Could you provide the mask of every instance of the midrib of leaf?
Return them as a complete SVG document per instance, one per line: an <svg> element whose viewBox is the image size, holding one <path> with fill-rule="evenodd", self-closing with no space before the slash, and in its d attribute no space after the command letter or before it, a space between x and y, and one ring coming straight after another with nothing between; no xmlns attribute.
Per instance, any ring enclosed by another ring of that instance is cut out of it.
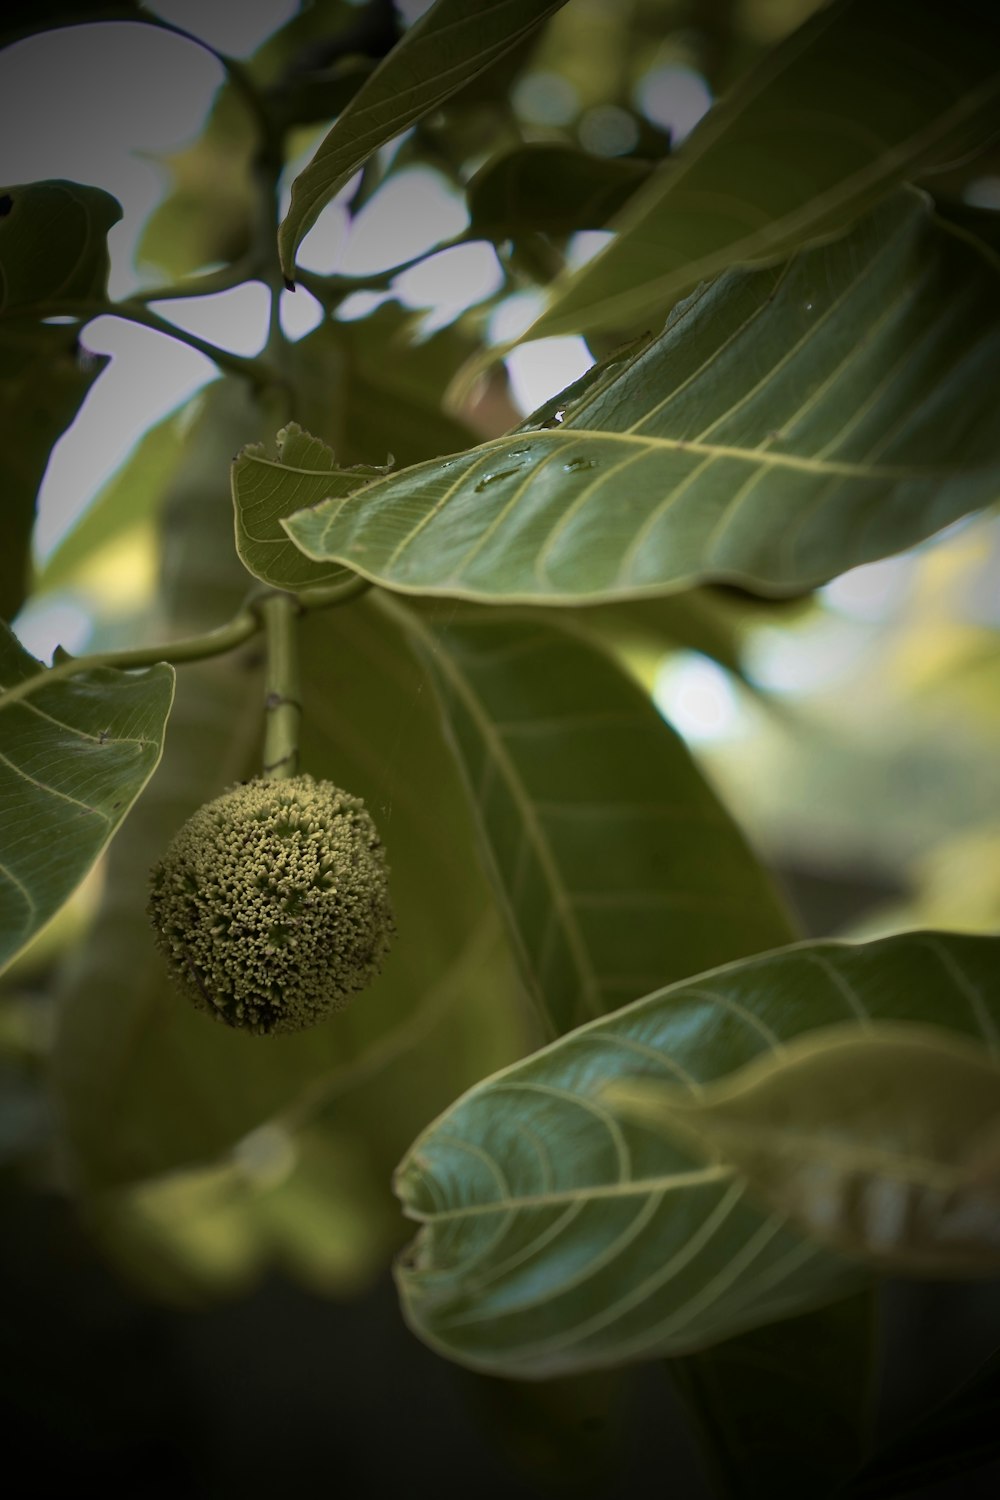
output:
<svg viewBox="0 0 1000 1500"><path fill-rule="evenodd" d="M725 1180L736 1176L736 1168L721 1163L711 1166L612 1184L600 1184L590 1188L574 1188L529 1195L511 1195L488 1204L479 1204L457 1209L426 1213L406 1208L407 1216L421 1222L444 1222L484 1216L516 1209L546 1207L583 1200L624 1198L651 1193L663 1193L703 1183Z"/></svg>
<svg viewBox="0 0 1000 1500"><path fill-rule="evenodd" d="M449 654L435 650L433 637L410 611L403 612L387 600L380 601L405 629L418 637L471 715L488 749L492 763L498 768L522 816L523 824L545 875L554 910L561 919L580 982L580 995L589 1011L596 1017L602 1013L599 977L594 970L576 918L571 897L563 885L555 859L533 805L525 793L519 776L497 731L497 726L465 677L458 671ZM505 913L509 932L520 946L519 925L503 880L497 871L494 887ZM469 795L478 804L477 789L469 785ZM533 973L533 967L523 954L525 972ZM465 778L464 767L460 755L458 761ZM542 996L537 996L543 1014Z"/></svg>

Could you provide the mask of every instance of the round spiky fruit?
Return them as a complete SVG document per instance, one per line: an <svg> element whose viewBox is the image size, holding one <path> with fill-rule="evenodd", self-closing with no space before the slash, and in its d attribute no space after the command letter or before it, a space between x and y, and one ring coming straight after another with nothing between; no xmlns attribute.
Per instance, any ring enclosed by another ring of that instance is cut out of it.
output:
<svg viewBox="0 0 1000 1500"><path fill-rule="evenodd" d="M394 930L383 847L364 802L330 783L304 775L280 781L256 780L233 787L195 812L183 825L152 872L149 910L158 943L177 983L199 1008L229 1025L259 1034L288 1033L312 1026L346 1003L377 976Z"/></svg>

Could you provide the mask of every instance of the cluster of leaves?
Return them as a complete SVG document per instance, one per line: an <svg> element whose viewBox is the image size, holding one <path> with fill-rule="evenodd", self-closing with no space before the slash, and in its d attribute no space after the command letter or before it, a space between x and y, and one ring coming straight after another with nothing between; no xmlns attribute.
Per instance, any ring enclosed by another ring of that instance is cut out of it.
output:
<svg viewBox="0 0 1000 1500"><path fill-rule="evenodd" d="M413 26L350 31L385 10L320 0L229 74L207 126L146 233L146 253L178 276L224 260L174 295L263 277L274 292L296 278L326 305L323 324L295 345L273 336L260 362L217 354L224 373L189 413L154 428L35 583L51 590L140 522L159 529L161 567L152 638L218 627L258 584L302 595L358 576L376 586L358 601L303 620L304 766L366 798L389 848L400 939L383 975L356 1008L309 1033L266 1043L209 1026L176 1000L142 917L146 868L188 814L258 762L260 665L254 646L180 669L109 659L44 668L2 627L0 959L10 964L63 906L117 831L97 917L59 978L59 1020L50 1064L68 1172L112 1254L137 1267L154 1239L172 1284L210 1283L276 1253L327 1286L350 1287L400 1239L387 1180L421 1230L397 1269L404 1313L419 1336L459 1364L532 1380L668 1356L735 1493L761 1493L777 1461L795 1493L830 1494L863 1468L871 1349L867 1295L881 1273L994 1276L1000 1269L1000 972L996 937L917 932L860 946L801 942L738 827L621 660L624 636L695 643L738 670L737 651L708 589L724 582L761 596L800 596L850 567L906 549L998 497L1000 440L991 372L1000 359L1000 268L990 247L913 182L988 145L1000 96L995 24L975 0L951 7L843 0L820 10L728 92L674 157L598 159L564 141L527 139L506 101L510 71L573 5L437 0ZM561 264L570 233L610 223L616 236L581 272L560 271L529 338L581 332L603 358L571 388L504 434L476 441L461 394L495 357L475 318L422 342L396 303L352 324L335 315L356 280L295 270L304 233L360 170L357 206L397 167L417 160L450 173L468 195L469 232L502 249L509 290L532 268ZM34 502L50 451L101 370L78 343L86 319L106 309L170 330L144 299L108 305L106 234L119 209L101 190L52 181L8 188L0 201L2 420L16 437L0 588L8 620L26 596ZM333 117L276 232L258 234L297 130ZM858 1494L893 1493L886 1458L858 1478ZM763 1409L777 1436L746 1460ZM471 145L485 132L492 152L473 174Z"/></svg>

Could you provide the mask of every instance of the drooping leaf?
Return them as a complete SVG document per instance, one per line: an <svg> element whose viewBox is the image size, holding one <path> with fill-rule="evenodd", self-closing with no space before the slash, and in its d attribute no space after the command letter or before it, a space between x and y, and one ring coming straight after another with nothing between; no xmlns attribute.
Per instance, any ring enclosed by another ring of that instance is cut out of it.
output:
<svg viewBox="0 0 1000 1500"><path fill-rule="evenodd" d="M0 624L0 907L0 968L7 966L52 917L99 858L157 767L173 695L174 670L165 663L133 674L102 667L47 683L45 668L28 654L5 625Z"/></svg>
<svg viewBox="0 0 1000 1500"><path fill-rule="evenodd" d="M995 939L914 933L864 945L808 944L738 963L676 985L587 1025L472 1089L417 1140L398 1171L397 1186L406 1212L424 1226L397 1275L405 1314L418 1335L452 1359L483 1369L530 1378L703 1349L745 1331L840 1298L871 1273L800 1234L782 1214L759 1212L744 1180L728 1162L709 1164L638 1121L617 1117L604 1102L609 1084L642 1075L702 1088L818 1029L848 1022L908 1021L989 1044L1000 1026L1000 970Z"/></svg>
<svg viewBox="0 0 1000 1500"><path fill-rule="evenodd" d="M30 571L30 551L37 499L54 444L74 420L94 382L108 363L108 357L93 355L79 345L75 331L65 327L21 325L17 328L5 328L0 336L0 443L5 459L4 512L4 543L0 558L0 617L9 620L17 614L27 594Z"/></svg>
<svg viewBox="0 0 1000 1500"><path fill-rule="evenodd" d="M721 1493L731 1500L755 1500L761 1496L792 1500L808 1495L814 1500L840 1493L844 1483L860 1469L870 1446L874 1335L874 1296L862 1293L800 1316L757 1328L699 1353L669 1361L668 1368L695 1422L709 1467L718 1475Z"/></svg>
<svg viewBox="0 0 1000 1500"><path fill-rule="evenodd" d="M997 18L978 0L960 0L944 22L940 7L928 0L842 0L821 10L758 65L698 126L672 161L663 166L620 215L615 241L557 290L552 304L529 331L529 338L601 329L628 329L659 316L697 283L735 264L777 260L806 243L837 232L893 185L936 163L946 162L991 138L1000 91Z"/></svg>
<svg viewBox="0 0 1000 1500"><path fill-rule="evenodd" d="M812 1238L891 1272L942 1276L1000 1275L1000 1035L988 1033L991 1050L927 1027L896 1024L834 1027L797 1040L777 1054L762 1058L693 1098L647 1079L619 1084L614 1097L626 1111L678 1136L704 1156L734 1164L767 1206L794 1221Z"/></svg>
<svg viewBox="0 0 1000 1500"><path fill-rule="evenodd" d="M357 496L294 516L283 524L310 558L343 563L389 587L413 593L557 604L667 591L715 578L771 593L800 593L847 569L907 547L1000 494L998 431L989 379L1000 345L1000 276L971 242L934 223L923 197L907 190L880 206L843 239L799 255L778 269L727 272L674 312L662 334L633 353L592 371L508 436L454 457L387 475Z"/></svg>
<svg viewBox="0 0 1000 1500"><path fill-rule="evenodd" d="M438 0L407 32L347 105L307 166L293 184L291 205L279 231L279 249L285 274L294 279L295 256L300 242L324 208L371 154L478 76L562 5L566 0L482 0L472 12L463 0Z"/></svg>
<svg viewBox="0 0 1000 1500"><path fill-rule="evenodd" d="M648 177L653 163L622 158L599 158L563 145L537 143L523 146L488 162L467 185L467 200L472 234L498 241L528 230L563 236L582 229L602 228Z"/></svg>
<svg viewBox="0 0 1000 1500"><path fill-rule="evenodd" d="M0 315L26 311L52 302L97 298L106 293L109 268L107 233L122 216L121 204L104 190L68 181L51 180L0 188Z"/></svg>
<svg viewBox="0 0 1000 1500"><path fill-rule="evenodd" d="M685 747L641 692L601 652L541 623L520 624L485 611L434 620L409 614L409 628L437 691L478 827L480 842L530 990L548 1033L557 1035L666 983L717 962L780 945L793 936L765 874L694 765Z"/></svg>
<svg viewBox="0 0 1000 1500"><path fill-rule="evenodd" d="M237 552L249 572L266 584L292 592L346 581L351 573L340 566L311 562L296 548L280 526L292 493L297 497L293 508L307 507L327 497L346 496L377 477L377 469L338 468L333 450L292 423L278 434L276 456L270 456L264 444L253 444L243 450L232 464L231 478L235 516Z"/></svg>

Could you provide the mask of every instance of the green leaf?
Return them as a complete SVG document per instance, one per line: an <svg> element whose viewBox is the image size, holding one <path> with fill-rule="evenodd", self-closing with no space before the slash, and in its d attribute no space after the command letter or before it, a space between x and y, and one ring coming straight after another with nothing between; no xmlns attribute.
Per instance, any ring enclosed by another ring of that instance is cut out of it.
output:
<svg viewBox="0 0 1000 1500"><path fill-rule="evenodd" d="M531 993L549 1035L558 1034L670 981L720 961L782 944L793 935L763 871L677 738L642 692L600 652L545 625L467 611L439 622L409 614L408 626L434 684L477 823L480 843Z"/></svg>
<svg viewBox="0 0 1000 1500"><path fill-rule="evenodd" d="M361 166L378 149L473 80L559 8L566 0L480 0L473 13L464 0L438 0L408 31L347 105L307 166L293 183L291 205L279 231L279 249L285 275L293 279L296 252L302 239L326 205Z"/></svg>
<svg viewBox="0 0 1000 1500"><path fill-rule="evenodd" d="M263 444L248 445L235 459L231 473L238 554L249 572L266 584L292 592L344 581L352 575L340 566L313 563L302 555L279 524L289 512L285 507L308 507L328 497L345 497L379 475L376 469L338 469L333 450L292 422L277 435L277 457L271 458Z"/></svg>
<svg viewBox="0 0 1000 1500"><path fill-rule="evenodd" d="M794 1221L813 1239L891 1272L937 1276L1000 1275L1000 1036L987 1032L990 1050L926 1027L896 1023L875 1027L837 1026L797 1040L779 1053L758 1060L694 1098L648 1079L616 1086L615 1106L677 1136L705 1156L734 1165L769 1208Z"/></svg>
<svg viewBox="0 0 1000 1500"><path fill-rule="evenodd" d="M108 357L93 355L79 345L75 330L63 327L21 325L17 328L4 328L0 337L0 445L5 457L4 544L0 558L0 617L12 620L24 601L29 584L31 542L38 493L55 443L74 420L92 386L109 361Z"/></svg>
<svg viewBox="0 0 1000 1500"><path fill-rule="evenodd" d="M67 181L51 180L0 188L0 315L54 302L96 298L106 293L109 268L107 233L123 214L119 202L104 190Z"/></svg>
<svg viewBox="0 0 1000 1500"><path fill-rule="evenodd" d="M80 518L39 568L35 586L38 592L61 588L71 583L79 571L92 557L133 529L155 519L182 451L185 431L192 412L192 402L186 401L143 434L119 467L101 488Z"/></svg>
<svg viewBox="0 0 1000 1500"><path fill-rule="evenodd" d="M564 145L536 143L520 147L488 162L467 185L467 201L473 235L499 241L527 230L565 236L581 229L602 228L649 176L653 163L623 158L598 158Z"/></svg>
<svg viewBox="0 0 1000 1500"><path fill-rule="evenodd" d="M934 164L945 162L990 139L1000 90L996 21L977 0L959 0L943 25L940 7L929 0L845 0L821 10L766 58L709 115L620 215L615 241L557 290L553 303L527 333L532 338L600 329L627 329L662 314L697 283L733 265L777 260L806 243L839 231L894 184Z"/></svg>
<svg viewBox="0 0 1000 1500"><path fill-rule="evenodd" d="M688 1406L703 1441L706 1460L720 1479L720 1493L735 1500L754 1500L760 1496L816 1499L841 1492L842 1484L860 1469L870 1445L874 1316L874 1298L869 1292L745 1333L702 1352L670 1361L668 1368Z"/></svg>
<svg viewBox="0 0 1000 1500"><path fill-rule="evenodd" d="M74 420L88 392L108 360L81 349L74 329L40 324L31 317L34 309L51 311L53 302L102 297L106 292L109 267L107 232L122 217L119 203L102 189L56 180L0 188L0 437L8 463L4 501L7 530L0 568L0 615L9 620L16 614L27 592L30 546L37 496L54 443Z"/></svg>
<svg viewBox="0 0 1000 1500"><path fill-rule="evenodd" d="M22 648L8 628L0 623L0 824L4 830L0 854L0 968L6 967L59 909L103 852L158 765L173 695L174 671L166 663L132 674L101 667L50 683L45 669ZM5 696L13 689L19 694L13 702Z"/></svg>
<svg viewBox="0 0 1000 1500"><path fill-rule="evenodd" d="M419 1336L453 1360L495 1373L533 1378L703 1349L748 1330L838 1299L868 1279L869 1270L803 1237L780 1213L760 1213L743 1178L727 1162L710 1165L638 1121L616 1117L603 1100L610 1083L639 1076L688 1083L696 1091L818 1029L855 1021L907 1021L994 1043L1000 1021L1000 970L995 939L912 933L865 945L807 944L728 966L670 987L590 1024L474 1087L416 1141L398 1171L397 1188L407 1213L424 1226L397 1275L405 1314Z"/></svg>
<svg viewBox="0 0 1000 1500"><path fill-rule="evenodd" d="M662 334L633 353L594 370L511 434L455 457L387 475L357 495L292 517L284 527L310 558L345 563L385 586L406 592L556 604L668 591L715 578L771 593L800 593L847 569L909 546L1000 494L1000 438L988 372L1000 356L1000 276L973 244L934 223L923 196L907 191L884 203L845 238L766 271L726 273L674 312Z"/></svg>

